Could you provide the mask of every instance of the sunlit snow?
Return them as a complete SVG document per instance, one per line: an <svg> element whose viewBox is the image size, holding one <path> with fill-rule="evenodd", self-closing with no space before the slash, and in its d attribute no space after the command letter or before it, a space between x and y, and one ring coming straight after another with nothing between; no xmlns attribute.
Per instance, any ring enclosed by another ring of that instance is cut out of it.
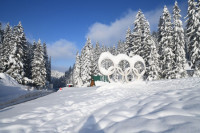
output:
<svg viewBox="0 0 200 133"><path fill-rule="evenodd" d="M62 133L119 133L142 132L149 132L153 133L158 132L162 132L199 133L200 129L200 78L189 78L188 79L166 80L147 82L142 82L142 81L135 83L123 84L115 83L109 84L97 83L97 87L77 88L63 88L59 91L38 99L5 108L0 111L0 132L22 132L31 133L40 132L53 133L57 132Z"/></svg>

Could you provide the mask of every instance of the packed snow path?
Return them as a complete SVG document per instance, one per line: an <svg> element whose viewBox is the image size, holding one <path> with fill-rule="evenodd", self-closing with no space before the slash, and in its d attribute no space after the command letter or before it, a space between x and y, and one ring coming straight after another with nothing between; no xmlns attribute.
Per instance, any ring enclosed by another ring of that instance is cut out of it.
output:
<svg viewBox="0 0 200 133"><path fill-rule="evenodd" d="M94 132L103 133L150 132L177 132L186 133L190 132L195 133L200 133L200 78L190 78L188 79L145 82L131 83L126 85L120 84L108 84L100 87L82 88L64 88L63 90L35 100L13 106L0 110L0 133L12 132L15 133L20 132L33 133L37 132L56 133L96 133Z"/></svg>

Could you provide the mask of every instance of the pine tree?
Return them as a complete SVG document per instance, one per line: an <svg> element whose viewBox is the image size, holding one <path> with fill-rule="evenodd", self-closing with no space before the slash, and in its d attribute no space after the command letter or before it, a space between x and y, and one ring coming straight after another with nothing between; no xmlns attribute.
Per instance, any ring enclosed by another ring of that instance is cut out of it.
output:
<svg viewBox="0 0 200 133"><path fill-rule="evenodd" d="M3 68L2 66L3 72L9 71L8 70L11 66L10 61L9 63L9 58L14 47L12 37L12 29L9 24L9 22L6 26L3 40L2 47L2 55L1 59L2 63Z"/></svg>
<svg viewBox="0 0 200 133"><path fill-rule="evenodd" d="M0 22L0 73L4 72L3 71L3 63L2 59L3 55L3 35L4 31L2 30L2 26Z"/></svg>
<svg viewBox="0 0 200 133"><path fill-rule="evenodd" d="M164 29L163 24L163 20L162 15L159 20L158 29L158 36L157 34L158 38L157 37L158 45L159 46L158 49L159 49L158 53L159 55L163 54L159 52L163 52L162 51L161 47L162 48L160 45L161 39L163 38L162 31L164 30L163 27Z"/></svg>
<svg viewBox="0 0 200 133"><path fill-rule="evenodd" d="M174 31L173 36L174 47L175 60L175 64L176 78L186 77L184 76L186 76L185 65L186 61L185 56L186 58L185 51L185 43L184 30L182 26L182 21L180 20L181 16L180 14L181 10L179 9L177 1L176 0L173 10L173 16L174 22L173 33Z"/></svg>
<svg viewBox="0 0 200 133"><path fill-rule="evenodd" d="M48 68L49 67L48 64L49 66L48 61L49 61L48 58L47 50L46 43L43 43L44 59L46 71L46 81L47 81L51 82L48 80L49 76L48 78L49 73Z"/></svg>
<svg viewBox="0 0 200 133"><path fill-rule="evenodd" d="M81 76L83 84L89 83L91 79L91 75L92 77L94 73L92 63L93 56L92 51L93 53L92 47L91 40L88 38L86 43L84 47L81 52Z"/></svg>
<svg viewBox="0 0 200 133"><path fill-rule="evenodd" d="M130 28L128 28L126 35L126 39L125 48L125 52L129 57L129 55L131 51L132 45L132 37Z"/></svg>
<svg viewBox="0 0 200 133"><path fill-rule="evenodd" d="M32 66L32 79L34 82L34 83L37 87L41 87L45 86L46 80L46 71L44 59L44 53L41 43L41 41L39 40L34 49L33 57L33 61L31 62Z"/></svg>
<svg viewBox="0 0 200 133"><path fill-rule="evenodd" d="M51 82L51 56L48 61L47 70L47 80L50 84Z"/></svg>
<svg viewBox="0 0 200 133"><path fill-rule="evenodd" d="M197 39L196 35L197 29L196 31L197 25L197 19L198 21L196 14L195 16L196 12L196 8L197 2L196 4L195 0L188 0L188 7L187 16L186 16L187 18L186 23L187 21L186 28L186 32L188 39L188 44L189 60L193 61L192 62L192 66L194 69L195 63L194 58L192 57L194 53L194 49L196 49L195 44L196 46L197 41L195 40Z"/></svg>
<svg viewBox="0 0 200 133"><path fill-rule="evenodd" d="M142 38L142 47L140 52L140 56L143 57L144 61L145 61L146 71L144 77L144 79L149 80L158 80L159 78L159 68L158 59L158 55L155 42L154 41L150 33L150 27L149 23L145 18L143 21L144 23L143 28L144 26L143 34L141 38Z"/></svg>
<svg viewBox="0 0 200 133"><path fill-rule="evenodd" d="M198 0L198 2L195 17L196 15L196 19L197 19L195 23L195 33L194 31L195 37L194 42L192 47L191 48L191 61L193 65L194 71L195 69L194 74L194 76L196 76L200 77L200 0Z"/></svg>
<svg viewBox="0 0 200 133"><path fill-rule="evenodd" d="M160 79L159 72L160 72L159 63L158 59L159 57L156 47L156 45L154 41L151 36L147 36L145 39L146 41L146 45L145 43L144 49L146 49L144 56L145 63L146 67L146 71L144 77L144 79L152 81L150 80L156 80Z"/></svg>
<svg viewBox="0 0 200 133"><path fill-rule="evenodd" d="M162 20L159 26L159 34L161 34L160 42L159 43L160 47L159 51L160 55L160 62L161 74L162 78L169 79L175 78L175 72L174 67L175 65L174 60L175 56L173 52L174 51L173 49L174 45L173 47L172 31L173 32L171 20L171 16L166 6L165 6L163 10Z"/></svg>
<svg viewBox="0 0 200 133"><path fill-rule="evenodd" d="M94 75L100 75L100 73L98 65L98 60L100 56L101 52L101 49L99 43L97 42L95 47L93 57L94 55Z"/></svg>
<svg viewBox="0 0 200 133"><path fill-rule="evenodd" d="M28 78L29 78L30 67L29 69L30 64L29 57L30 59L30 55L29 51L30 53L29 49L30 50L26 39L23 27L20 21L19 23L16 27L17 31L17 35L19 39L18 42L19 40L19 45L21 46L23 51L21 55L23 66L24 72L24 76Z"/></svg>
<svg viewBox="0 0 200 133"><path fill-rule="evenodd" d="M76 56L76 60L73 74L74 82L75 85L80 86L82 85L82 81L80 76L81 72L80 74L81 71L80 70L81 66L79 53L77 52Z"/></svg>

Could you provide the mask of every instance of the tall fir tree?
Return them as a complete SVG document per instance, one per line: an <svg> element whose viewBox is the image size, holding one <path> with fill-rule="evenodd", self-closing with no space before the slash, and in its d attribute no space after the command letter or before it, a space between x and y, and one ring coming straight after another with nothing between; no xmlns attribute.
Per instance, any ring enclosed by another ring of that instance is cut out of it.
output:
<svg viewBox="0 0 200 133"><path fill-rule="evenodd" d="M47 50L46 43L43 43L44 59L46 71L46 79L49 83L50 81L48 79L49 71L48 70L49 64L48 60L49 62L48 57Z"/></svg>
<svg viewBox="0 0 200 133"><path fill-rule="evenodd" d="M47 80L50 84L51 82L51 56L48 61L47 70Z"/></svg>
<svg viewBox="0 0 200 133"><path fill-rule="evenodd" d="M30 53L29 49L30 50L28 46L28 45L24 31L23 27L20 21L19 24L15 27L18 29L17 33L18 31L18 35L17 35L19 38L19 45L21 45L23 51L21 56L23 65L24 67L23 66L24 72L24 76L29 78L29 74L30 68L29 69L30 63L29 58L30 54L29 51Z"/></svg>
<svg viewBox="0 0 200 133"><path fill-rule="evenodd" d="M3 71L3 63L2 59L3 55L3 36L4 32L2 28L2 24L0 22L0 73L4 72Z"/></svg>
<svg viewBox="0 0 200 133"><path fill-rule="evenodd" d="M136 16L136 18L134 22L134 27L133 32L132 36L133 34L132 40L133 42L132 43L131 56L136 55L141 55L144 38L144 34L146 19L144 16L144 15L141 10L139 10Z"/></svg>
<svg viewBox="0 0 200 133"><path fill-rule="evenodd" d="M23 39L25 38L20 28L20 22L19 25L14 27L13 30L11 37L10 39L9 37L10 43L7 44L10 45L10 49L11 47L8 57L7 64L5 65L6 67L5 72L18 81L18 83L22 84L23 83L24 75L25 74L24 71L24 44L23 46L24 41Z"/></svg>
<svg viewBox="0 0 200 133"><path fill-rule="evenodd" d="M35 85L38 87L44 87L46 82L46 71L44 57L44 53L41 43L41 41L39 40L34 49L33 57L33 61L31 62L32 66L32 80L33 80Z"/></svg>
<svg viewBox="0 0 200 133"><path fill-rule="evenodd" d="M187 22L186 27L186 32L188 39L188 48L189 56L189 60L192 61L192 66L194 69L195 63L195 62L192 56L193 56L194 52L194 51L196 48L196 46L195 46L197 42L196 39L197 39L196 36L197 20L197 16L195 15L196 13L196 8L197 2L196 4L195 0L188 0L188 9L186 19L187 17L186 24Z"/></svg>
<svg viewBox="0 0 200 133"><path fill-rule="evenodd" d="M125 54L125 50L126 44L120 40L119 42L118 40L117 50L117 54Z"/></svg>
<svg viewBox="0 0 200 133"><path fill-rule="evenodd" d="M177 1L176 1L174 6L173 9L173 21L174 19L173 25L174 23L173 29L173 33L174 31L173 36L174 47L175 61L175 66L176 78L178 78L185 77L186 75L185 66L186 60L185 47L185 43L184 30L182 25L181 16L180 14L181 10L179 9Z"/></svg>
<svg viewBox="0 0 200 133"><path fill-rule="evenodd" d="M159 47L160 59L161 77L165 79L170 79L175 78L175 69L174 71L175 64L174 60L175 56L173 52L174 52L173 47L174 49L173 40L173 34L172 36L173 30L171 20L171 16L166 6L165 6L163 10L163 12L161 20L162 20L160 24L159 25L159 34L162 34L158 36L162 37L159 39L159 43L160 49Z"/></svg>
<svg viewBox="0 0 200 133"><path fill-rule="evenodd" d="M98 60L100 56L101 52L101 49L99 43L97 42L94 49L94 55L93 53L94 61L94 75L100 75L100 73L98 65Z"/></svg>
<svg viewBox="0 0 200 133"><path fill-rule="evenodd" d="M9 24L9 22L6 26L5 30L4 35L2 46L2 55L1 59L2 63L2 68L3 72L7 72L11 66L11 62L9 61L11 53L14 48L14 44L13 46L14 43L12 39L12 29Z"/></svg>
<svg viewBox="0 0 200 133"><path fill-rule="evenodd" d="M197 19L196 22L195 27L196 25L195 30L195 41L192 48L194 48L191 51L191 60L193 65L194 71L194 76L200 77L200 0L198 0L197 6L196 13L195 15Z"/></svg>
<svg viewBox="0 0 200 133"><path fill-rule="evenodd" d="M144 41L146 41L144 47L144 49L146 49L144 53L143 57L145 61L146 69L146 71L144 75L144 79L147 80L151 81L152 80L156 80L160 79L160 75L159 60L159 56L156 48L156 44L150 35L146 37Z"/></svg>
<svg viewBox="0 0 200 133"><path fill-rule="evenodd" d="M93 53L92 47L91 40L88 38L86 43L84 47L81 52L81 77L83 84L86 84L90 82L91 78L91 77L94 73L92 64L93 65L92 61L93 57L91 56L93 56L92 51Z"/></svg>
<svg viewBox="0 0 200 133"><path fill-rule="evenodd" d="M81 71L80 70L81 66L79 52L77 52L76 56L76 60L74 69L73 73L74 83L76 86L81 86L82 84L82 80L80 76L81 75Z"/></svg>
<svg viewBox="0 0 200 133"><path fill-rule="evenodd" d="M132 50L132 35L130 27L129 27L126 33L126 39L125 48L125 52L129 57L129 55Z"/></svg>

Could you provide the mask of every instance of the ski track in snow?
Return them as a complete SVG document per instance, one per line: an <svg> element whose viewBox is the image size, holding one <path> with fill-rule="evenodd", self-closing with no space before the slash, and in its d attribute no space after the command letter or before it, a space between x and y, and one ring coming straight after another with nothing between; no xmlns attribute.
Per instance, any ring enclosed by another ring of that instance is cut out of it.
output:
<svg viewBox="0 0 200 133"><path fill-rule="evenodd" d="M11 132L15 133L20 132L33 133L38 132L55 133L59 132L60 133L112 133L147 132L151 133L162 132L177 132L186 133L190 132L195 133L200 133L200 78L187 78L189 79L155 81L149 82L143 82L124 84L118 84L114 83L105 85L100 87L84 88L63 88L63 90L38 99L10 107L0 110L0 132Z"/></svg>

